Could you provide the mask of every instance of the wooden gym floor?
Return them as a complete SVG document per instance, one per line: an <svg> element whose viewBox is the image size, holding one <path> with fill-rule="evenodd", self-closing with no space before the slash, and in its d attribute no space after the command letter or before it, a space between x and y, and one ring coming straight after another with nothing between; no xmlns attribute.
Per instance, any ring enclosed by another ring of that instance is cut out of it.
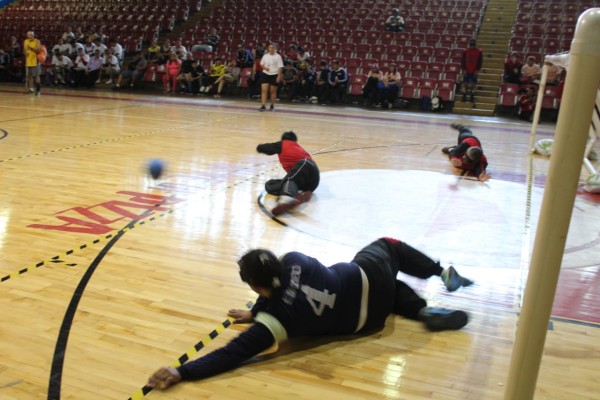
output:
<svg viewBox="0 0 600 400"><path fill-rule="evenodd" d="M256 101L158 96L141 93L44 90L40 98L24 95L21 88L4 86L0 103L0 399L283 399L502 399L549 160L528 155L529 125L497 118L465 120L484 144L493 177L487 184L457 177L440 148L455 143L454 116L312 105L277 104L275 112L258 113ZM281 347L278 355L203 381L181 384L165 392L140 392L150 374L159 367L175 362L186 352L193 358L222 345L246 327L235 325L222 329L228 308L241 308L256 297L239 279L236 260L245 250L262 246L281 254L294 249L317 257L325 264L348 260L364 245L382 235L400 238L476 281L476 285L448 294L437 277L426 281L403 277L434 305L464 309L470 313L472 322L459 332L428 333L421 324L391 316L384 331L360 337L324 338L316 342L296 341ZM600 236L600 196L578 193L537 388L536 399L596 399L600 390ZM265 180L283 174L276 158L255 153L257 143L276 141L284 130L294 130L322 169L322 182L312 201L275 220L265 211L274 200L262 194ZM148 177L143 166L153 157L167 162L166 174L156 182ZM544 123L539 129L539 138L552 137L553 125Z"/></svg>

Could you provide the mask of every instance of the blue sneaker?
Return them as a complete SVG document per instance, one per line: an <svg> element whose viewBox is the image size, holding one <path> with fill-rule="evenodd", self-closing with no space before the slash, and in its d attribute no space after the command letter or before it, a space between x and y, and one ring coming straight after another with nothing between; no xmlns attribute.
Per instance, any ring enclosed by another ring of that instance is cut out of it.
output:
<svg viewBox="0 0 600 400"><path fill-rule="evenodd" d="M420 321L424 322L427 328L431 331L456 330L460 329L468 323L469 318L466 312L459 310L452 310L441 308L425 307L420 310L418 316Z"/></svg>

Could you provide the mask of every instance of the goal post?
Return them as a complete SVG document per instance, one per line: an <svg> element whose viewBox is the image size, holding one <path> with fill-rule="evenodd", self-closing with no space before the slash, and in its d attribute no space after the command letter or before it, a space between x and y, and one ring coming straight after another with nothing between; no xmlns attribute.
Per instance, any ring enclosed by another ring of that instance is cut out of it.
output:
<svg viewBox="0 0 600 400"><path fill-rule="evenodd" d="M600 80L600 8L593 8L582 13L577 23L569 57L569 73L567 73L552 153L550 159L547 183L544 192L523 301L504 394L504 400L533 400L542 358L548 325L551 313L577 188Z"/></svg>

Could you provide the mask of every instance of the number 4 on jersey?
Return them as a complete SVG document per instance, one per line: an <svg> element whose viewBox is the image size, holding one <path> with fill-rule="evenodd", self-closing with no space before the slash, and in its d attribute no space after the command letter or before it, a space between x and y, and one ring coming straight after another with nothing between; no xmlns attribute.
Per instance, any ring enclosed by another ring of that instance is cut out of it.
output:
<svg viewBox="0 0 600 400"><path fill-rule="evenodd" d="M336 297L336 294L329 294L328 290L320 291L305 285L302 285L301 289L305 294L308 301L316 315L321 316L326 306L327 306L333 309ZM319 305L316 304L319 303Z"/></svg>

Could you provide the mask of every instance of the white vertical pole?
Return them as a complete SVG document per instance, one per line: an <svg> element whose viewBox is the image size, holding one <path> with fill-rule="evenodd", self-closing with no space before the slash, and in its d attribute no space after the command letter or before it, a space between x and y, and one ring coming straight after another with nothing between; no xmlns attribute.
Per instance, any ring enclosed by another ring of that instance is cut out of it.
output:
<svg viewBox="0 0 600 400"><path fill-rule="evenodd" d="M547 64L544 61L542 64L542 73L538 90L532 123L530 134L529 151L533 153L535 151L534 146L535 139L536 135L537 126L539 125L539 121L543 99L545 92L548 68Z"/></svg>
<svg viewBox="0 0 600 400"><path fill-rule="evenodd" d="M521 314L511 360L504 400L533 400L544 347L548 323L550 317L577 187L581 171L584 152L597 91L600 80L600 8L586 10L579 18L571 48L569 68L567 75L550 163L547 183L543 199Z"/></svg>

